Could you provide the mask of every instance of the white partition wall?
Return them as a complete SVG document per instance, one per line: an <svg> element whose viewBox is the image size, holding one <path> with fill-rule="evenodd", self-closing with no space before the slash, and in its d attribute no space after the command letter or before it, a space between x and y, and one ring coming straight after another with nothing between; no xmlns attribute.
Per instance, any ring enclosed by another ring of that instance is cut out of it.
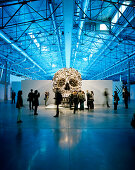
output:
<svg viewBox="0 0 135 170"><path fill-rule="evenodd" d="M130 98L131 100L135 100L135 84L134 84L130 86Z"/></svg>
<svg viewBox="0 0 135 170"><path fill-rule="evenodd" d="M52 81L50 80L22 80L21 85L21 86L23 93L23 98L24 104L28 104L27 99L28 94L30 91L30 89L37 90L40 92L40 96L39 101L40 105L43 105L44 103L44 92L47 91L50 93L49 100L48 99L48 104L54 104L54 93L52 89L53 89ZM110 80L83 80L82 83L82 90L86 91L85 92L85 94L87 90L92 91L90 90L94 91L95 100L95 104L103 104L104 100L104 96L103 93L105 88L108 88L109 96L109 103L112 104L112 81Z"/></svg>
<svg viewBox="0 0 135 170"><path fill-rule="evenodd" d="M16 93L15 101L17 101L17 94L20 89L21 91L21 81L19 82L20 81L15 81L11 83L11 86L12 90Z"/></svg>
<svg viewBox="0 0 135 170"><path fill-rule="evenodd" d="M110 80L83 80L82 83L82 90L86 93L87 90L95 92L94 93L94 103L97 104L103 104L105 99L103 94L106 87L107 89L108 87L109 99L109 104L112 104L112 81Z"/></svg>
<svg viewBox="0 0 135 170"><path fill-rule="evenodd" d="M42 105L44 104L44 97L45 91L48 91L50 95L49 94L48 104L53 104L54 102L54 93L52 89L53 89L52 82L51 80L22 80L21 83L21 88L23 92L23 101L25 105L28 104L27 100L28 96L28 92L29 93L31 89L36 90L38 90L40 94L39 102L41 106Z"/></svg>

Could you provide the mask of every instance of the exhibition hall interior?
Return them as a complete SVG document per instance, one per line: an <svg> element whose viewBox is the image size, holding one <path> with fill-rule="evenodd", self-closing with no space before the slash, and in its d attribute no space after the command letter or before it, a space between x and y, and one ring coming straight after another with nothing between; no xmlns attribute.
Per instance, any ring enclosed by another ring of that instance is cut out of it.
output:
<svg viewBox="0 0 135 170"><path fill-rule="evenodd" d="M135 170L135 165L134 159L135 157L135 0L0 0L0 170L106 170Z"/></svg>

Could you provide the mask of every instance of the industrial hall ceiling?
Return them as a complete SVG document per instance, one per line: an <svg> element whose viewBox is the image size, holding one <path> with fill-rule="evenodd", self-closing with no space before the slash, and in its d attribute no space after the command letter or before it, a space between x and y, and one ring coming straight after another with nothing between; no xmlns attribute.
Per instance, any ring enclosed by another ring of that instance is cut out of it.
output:
<svg viewBox="0 0 135 170"><path fill-rule="evenodd" d="M121 80L126 82L129 75L130 77L130 81L135 83L135 1L111 0L0 0L0 70L7 70L11 74L26 78L26 79L41 80L51 80L56 72L62 68L73 68L77 70L81 73L82 79L87 80Z"/></svg>

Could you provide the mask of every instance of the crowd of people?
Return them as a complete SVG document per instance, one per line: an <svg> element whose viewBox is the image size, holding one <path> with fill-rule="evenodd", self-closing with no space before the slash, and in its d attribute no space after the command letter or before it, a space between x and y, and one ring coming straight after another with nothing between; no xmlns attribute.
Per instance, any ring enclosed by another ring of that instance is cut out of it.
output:
<svg viewBox="0 0 135 170"><path fill-rule="evenodd" d="M69 102L70 108L71 110L74 105L74 115L75 113L78 109L78 105L80 104L80 110L84 110L84 103L86 100L85 96L85 92L80 90L79 92L75 91L70 94L69 97ZM87 97L87 102L88 110L90 109L94 109L94 102L93 104L94 100L94 95L93 91L89 92L87 89L87 95L86 93Z"/></svg>
<svg viewBox="0 0 135 170"><path fill-rule="evenodd" d="M40 93L37 91L39 90L35 90L33 93L33 89L31 89L28 95L27 101L29 102L29 108L30 110L34 110L34 115L38 115L37 110L37 109L39 105L39 101ZM20 91L18 91L17 99L16 108L18 108L18 110L17 123L22 123L21 116L23 104L22 93L21 89Z"/></svg>
<svg viewBox="0 0 135 170"><path fill-rule="evenodd" d="M81 91L76 91L72 92L69 96L69 103L70 109L74 108L74 115L78 109L78 105L80 105L80 110L84 110L84 103L86 100L85 96L85 92L80 90ZM92 91L89 92L88 89L86 94L87 100L87 106L88 110L90 110L94 109L94 92ZM123 98L125 105L126 110L128 107L128 103L130 95L130 94L127 89L127 87L124 87L123 90ZM109 93L107 88L106 87L103 93L105 99L103 105L104 107L106 104L107 108L111 107L109 105ZM116 91L114 91L113 99L114 103L114 110L117 110L118 103L120 99L118 95L118 92ZM57 106L57 112L55 116L53 117L58 117L59 115L59 104L61 104L62 98L62 97L55 97L56 102L54 103L59 103L58 105L56 104ZM61 92L57 89L56 94ZM60 94L58 95L60 96Z"/></svg>
<svg viewBox="0 0 135 170"><path fill-rule="evenodd" d="M73 110L74 115L78 109L83 110L84 110L84 103L87 99L87 109L89 110L93 110L94 108L94 93L93 91L89 91L87 90L85 99L85 92L81 90L79 91L75 91L70 94L68 98L69 98L69 105L70 109L74 109ZM39 100L40 94L37 89L34 92L32 88L28 94L27 102L28 100L29 104L29 109L34 111L34 115L38 115L37 111L39 104ZM18 91L16 107L18 110L17 123L22 123L21 116L22 109L21 109L23 106L22 91ZM56 89L55 96L55 103L57 107L56 111L56 115L53 117L59 117L59 106L63 100L61 92L58 90L60 89ZM126 110L128 107L128 102L130 95L129 91L128 93L127 87L125 87L122 94ZM114 110L117 110L117 107L120 99L117 91L114 91L113 99L114 103ZM108 90L106 87L103 93L105 99L103 105L104 106L106 105L109 109L109 95ZM44 101L45 99L45 106L47 106L47 102L49 97L49 92L45 92ZM15 97L16 95L14 91L12 91L11 95L12 99L12 103L15 103ZM134 124L135 127L135 114L132 120L132 125Z"/></svg>
<svg viewBox="0 0 135 170"><path fill-rule="evenodd" d="M28 95L27 101L29 102L29 108L30 110L34 110L34 115L38 115L37 110L37 109L39 105L39 100L40 94L37 89L36 91L35 89L34 93L32 88Z"/></svg>

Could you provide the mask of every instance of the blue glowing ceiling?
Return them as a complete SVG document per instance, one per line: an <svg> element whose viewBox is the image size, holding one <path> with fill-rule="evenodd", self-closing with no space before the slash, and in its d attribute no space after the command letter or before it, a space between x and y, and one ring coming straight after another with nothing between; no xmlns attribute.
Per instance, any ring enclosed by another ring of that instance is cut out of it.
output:
<svg viewBox="0 0 135 170"><path fill-rule="evenodd" d="M55 72L64 67L72 67L78 70L81 74L83 79L106 79L119 80L121 75L122 80L126 82L130 70L130 78L133 83L135 80L135 3L132 1L112 0L68 0L68 4L66 0L36 0L4 1L0 1L0 68L1 70L6 68L12 74L31 79L52 79Z"/></svg>

